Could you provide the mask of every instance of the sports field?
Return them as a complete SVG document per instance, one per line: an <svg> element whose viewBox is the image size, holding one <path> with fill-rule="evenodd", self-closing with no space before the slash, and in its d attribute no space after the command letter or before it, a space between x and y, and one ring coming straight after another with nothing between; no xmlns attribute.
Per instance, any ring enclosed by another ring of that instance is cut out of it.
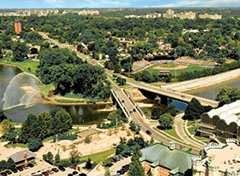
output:
<svg viewBox="0 0 240 176"><path fill-rule="evenodd" d="M187 72L197 70L202 70L206 68L207 67L204 67L196 65L187 65L181 64L169 63L167 64L155 64L152 66L146 69L148 71L151 73L155 74L159 73L160 70L169 70L172 75L174 75L176 74L177 77L180 73L185 72Z"/></svg>

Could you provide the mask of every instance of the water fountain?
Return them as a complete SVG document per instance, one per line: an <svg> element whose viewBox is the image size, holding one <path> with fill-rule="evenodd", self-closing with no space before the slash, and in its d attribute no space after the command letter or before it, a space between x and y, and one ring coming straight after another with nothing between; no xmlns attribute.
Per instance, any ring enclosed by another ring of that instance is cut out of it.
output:
<svg viewBox="0 0 240 176"><path fill-rule="evenodd" d="M3 105L3 109L5 110L20 106L25 106L25 108L27 108L35 105L41 102L42 98L41 89L45 88L44 87L43 83L34 75L26 72L24 72L15 76L10 82L4 94L3 100L4 104Z"/></svg>

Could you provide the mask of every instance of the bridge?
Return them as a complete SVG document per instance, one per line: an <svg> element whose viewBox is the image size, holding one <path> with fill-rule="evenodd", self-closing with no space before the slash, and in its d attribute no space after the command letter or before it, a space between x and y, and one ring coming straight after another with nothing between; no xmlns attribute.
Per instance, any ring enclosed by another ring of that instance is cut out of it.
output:
<svg viewBox="0 0 240 176"><path fill-rule="evenodd" d="M137 124L141 123L141 129L144 133L147 130L151 131L152 135L151 136L157 141L162 142L166 145L169 145L169 142L174 140L152 129L149 123L141 109L139 107L125 89L122 89L117 86L109 79L110 83L111 81L112 89L112 94L114 98L125 115L127 117L130 119L131 119ZM176 146L179 150L181 147L185 147L189 148L190 147L186 145L175 140ZM192 147L192 153L198 155L199 153L199 145L194 145L196 146Z"/></svg>

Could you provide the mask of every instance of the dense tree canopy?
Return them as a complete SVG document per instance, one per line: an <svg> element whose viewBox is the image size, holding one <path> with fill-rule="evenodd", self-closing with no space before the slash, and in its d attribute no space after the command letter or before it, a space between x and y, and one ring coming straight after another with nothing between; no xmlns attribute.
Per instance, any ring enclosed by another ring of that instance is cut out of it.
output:
<svg viewBox="0 0 240 176"><path fill-rule="evenodd" d="M17 42L13 44L11 50L12 48L13 53L13 57L12 61L24 61L27 57L28 52L29 54L29 49L26 45L25 43L23 43Z"/></svg>

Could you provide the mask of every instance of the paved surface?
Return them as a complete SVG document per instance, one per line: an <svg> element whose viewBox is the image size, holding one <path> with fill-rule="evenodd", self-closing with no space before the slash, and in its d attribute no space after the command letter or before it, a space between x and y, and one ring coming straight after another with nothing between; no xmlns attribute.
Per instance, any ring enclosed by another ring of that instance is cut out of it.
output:
<svg viewBox="0 0 240 176"><path fill-rule="evenodd" d="M130 164L131 162L131 157L127 157L129 158L125 158L122 160L118 161L115 163L113 165L110 169L110 172L113 176L113 174L117 174L117 171L123 168L121 167L127 164Z"/></svg>
<svg viewBox="0 0 240 176"><path fill-rule="evenodd" d="M140 111L136 108L135 103L131 101L128 97L123 91L123 90L119 88L110 80L111 84L112 84L112 88L116 93L118 98L125 101L124 104L120 103L120 108L122 105L122 109L125 108L127 113L134 110L132 109L136 109L136 112L131 113L133 114L128 114L127 118L128 117L134 120L137 124L140 123L142 124L141 129L145 132L147 131L145 130L150 130L152 133L152 137L157 141L162 142L167 145L169 144L169 141L173 141L171 139L151 129L150 125L145 121ZM66 44L62 44L50 38L45 34L41 32L38 33L43 36L44 39L48 40L52 43L59 46L61 48L70 48L70 50L75 51L80 58L84 61L86 60L89 63L95 65L100 65L95 61L91 59L87 56L83 54L78 52L77 50L72 48L70 45ZM150 85L148 84L143 84L133 80L127 78L127 82L137 87L142 87L143 89L148 88L149 90ZM157 86L151 86L150 90L155 91L160 91L156 89L160 89L161 91L165 91L171 98L172 93L178 94L177 93L177 92L170 91L156 87ZM199 154L199 150L197 148L193 148L192 152L195 154ZM113 75L113 71L105 70L107 74ZM188 99L192 95L184 94L186 99ZM181 144L180 144L176 142L176 145L179 149ZM207 100L211 102L213 100ZM178 97L182 95L179 94Z"/></svg>
<svg viewBox="0 0 240 176"><path fill-rule="evenodd" d="M174 124L176 132L180 138L188 144L190 144L199 148L203 148L205 145L199 143L195 141L188 136L187 135L184 130L184 120L182 118L184 115L184 113L177 115L174 120Z"/></svg>

